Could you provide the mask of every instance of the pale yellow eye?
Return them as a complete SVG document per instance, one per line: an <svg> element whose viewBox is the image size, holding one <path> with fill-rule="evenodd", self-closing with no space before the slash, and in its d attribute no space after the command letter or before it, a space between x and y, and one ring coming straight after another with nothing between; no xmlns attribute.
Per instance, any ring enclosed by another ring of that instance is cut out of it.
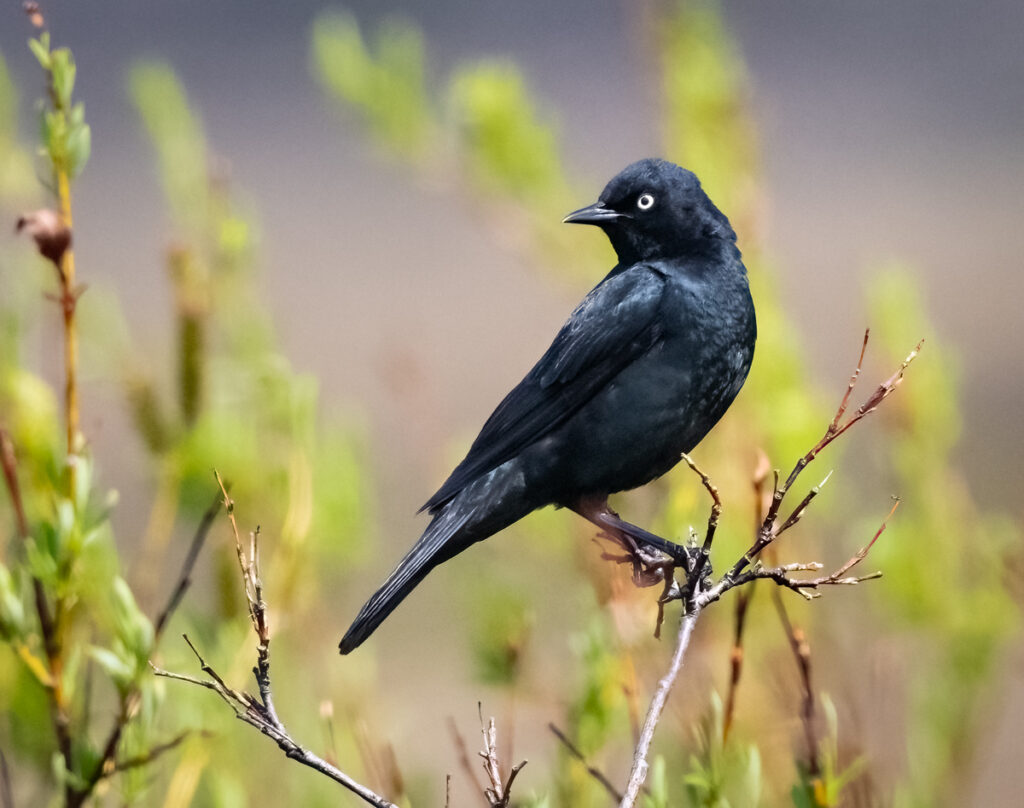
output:
<svg viewBox="0 0 1024 808"><path fill-rule="evenodd" d="M653 195L649 193L643 193L637 200L637 207L641 210L645 211L653 207L655 200Z"/></svg>

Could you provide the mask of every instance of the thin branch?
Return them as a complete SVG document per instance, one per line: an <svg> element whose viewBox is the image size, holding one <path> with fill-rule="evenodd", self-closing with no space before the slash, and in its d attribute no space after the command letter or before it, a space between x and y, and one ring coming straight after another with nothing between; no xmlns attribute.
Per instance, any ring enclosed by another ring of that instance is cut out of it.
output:
<svg viewBox="0 0 1024 808"><path fill-rule="evenodd" d="M691 609L683 615L671 663L668 671L659 681L642 728L639 741L636 746L633 761L625 794L620 803L620 808L632 808L636 803L647 775L649 765L647 760L653 737L670 692L681 670L692 632L701 611L700 605L689 604Z"/></svg>
<svg viewBox="0 0 1024 808"><path fill-rule="evenodd" d="M12 782L6 756L0 748L0 805L3 808L15 808Z"/></svg>
<svg viewBox="0 0 1024 808"><path fill-rule="evenodd" d="M763 468L755 479L755 488L758 494L757 524L754 543L717 582L704 581L703 570L708 558L721 506L717 491L708 478L684 455L689 467L699 474L713 500L712 511L700 556L687 573L685 587L667 585L661 600L683 599L683 617L669 670L659 681L634 752L634 758L627 787L619 808L630 808L635 805L647 773L650 746L669 693L681 670L693 628L703 609L732 588L753 583L762 578L791 589L809 599L818 596L817 588L832 585L853 585L882 575L848 576L848 572L864 559L885 528L888 517L868 544L830 575L807 579L793 579L792 573L822 570L820 563L795 563L766 568L756 559L764 549L799 521L828 478L812 489L781 524L777 523L779 513L789 491L803 470L824 448L872 411L900 384L906 369L920 351L922 342L907 357L893 375L878 387L852 416L843 421L853 389L860 374L868 336L866 332L857 365L835 414L824 435L796 464L782 485L776 470L771 497L761 519L761 502L767 473ZM742 632L749 596L738 605L728 723L731 723L735 689L742 667Z"/></svg>
<svg viewBox="0 0 1024 808"><path fill-rule="evenodd" d="M773 591L773 601L794 657L801 678L802 694L801 719L806 747L809 774L814 777L820 773L820 764L818 754L818 743L815 725L814 706L815 702L812 675L810 648L803 630L793 625L789 618L787 610L778 590Z"/></svg>
<svg viewBox="0 0 1024 808"><path fill-rule="evenodd" d="M449 716L448 723L458 757L460 767L471 785L472 792L483 795L484 785L479 781L477 773L471 762L466 741L459 731L454 718Z"/></svg>
<svg viewBox="0 0 1024 808"><path fill-rule="evenodd" d="M861 372L870 334L870 329L866 329L864 335L856 367L851 376L845 393L826 434L835 433L838 429L841 418L845 413L851 396Z"/></svg>
<svg viewBox="0 0 1024 808"><path fill-rule="evenodd" d="M717 488L706 473L701 470L685 452L682 457L692 471L698 475L712 500L712 505L700 554L693 567L689 577L695 581L699 581L709 557L722 508L722 503Z"/></svg>
<svg viewBox="0 0 1024 808"><path fill-rule="evenodd" d="M554 723L549 723L548 728L564 746L571 756L577 760L585 769L607 792L616 803L622 802L623 796L603 773L588 762L583 754Z"/></svg>
<svg viewBox="0 0 1024 808"><path fill-rule="evenodd" d="M730 676L723 721L723 742L727 741L733 722L739 684L742 676L744 657L743 637L749 605L755 591L755 587L751 586L741 590L737 595L734 622L733 646L730 655Z"/></svg>
<svg viewBox="0 0 1024 808"><path fill-rule="evenodd" d="M0 428L0 461L2 465L5 480L15 514L19 537L24 540L29 537L29 530L19 486L16 469L17 464L13 441L5 429Z"/></svg>
<svg viewBox="0 0 1024 808"><path fill-rule="evenodd" d="M237 718L255 728L272 740L288 757L321 773L358 796L365 802L378 808L398 808L393 803L358 782L327 761L301 746L291 736L277 714L272 693L270 670L270 636L266 613L266 604L263 598L258 540L259 530L250 533L248 552L243 551L234 513L234 505L219 474L215 473L233 533L253 630L257 638L257 663L253 670L259 692L258 696L231 688L205 660L187 635L182 635L196 657L205 679L167 671L150 664L156 675L185 682L214 691L234 712Z"/></svg>
<svg viewBox="0 0 1024 808"><path fill-rule="evenodd" d="M736 563L727 575L734 578L753 562L763 549L773 542L783 530L776 527L776 520L784 498L800 474L828 445L877 408L902 382L906 369L919 353L923 344L923 339L888 379L879 385L853 415L842 423L842 418L847 409L852 390L860 374L868 336L866 332L857 366L852 375L846 391L834 416L825 433L818 443L797 462L787 479L781 486L776 485L771 504L754 541L750 548ZM798 507L791 518L782 524L786 530L798 521L803 511ZM807 502L817 493L813 491Z"/></svg>
<svg viewBox="0 0 1024 808"><path fill-rule="evenodd" d="M480 710L481 731L483 736L483 750L479 754L484 762L483 767L490 785L484 789L484 794L488 801L490 808L508 808L510 802L512 785L518 774L527 763L526 759L510 769L509 777L503 783L500 771L500 763L497 748L497 731L494 718L490 718L485 727L483 723L481 706L478 702L478 710Z"/></svg>
<svg viewBox="0 0 1024 808"><path fill-rule="evenodd" d="M218 495L205 512L195 533L179 574L177 582L166 605L156 618L154 625L155 642L159 641L169 619L173 615L191 584L191 576L200 553L213 522L222 505L222 499Z"/></svg>
<svg viewBox="0 0 1024 808"><path fill-rule="evenodd" d="M156 745L143 754L129 758L121 759L116 762L111 773L124 771L148 765L166 753L175 749L183 743L193 733L185 731L166 742Z"/></svg>

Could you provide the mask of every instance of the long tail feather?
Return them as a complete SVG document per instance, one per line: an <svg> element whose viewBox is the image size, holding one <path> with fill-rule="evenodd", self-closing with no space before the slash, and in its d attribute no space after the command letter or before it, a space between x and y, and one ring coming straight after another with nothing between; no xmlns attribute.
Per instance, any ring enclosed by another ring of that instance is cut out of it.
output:
<svg viewBox="0 0 1024 808"><path fill-rule="evenodd" d="M343 638L339 646L341 654L348 654L365 641L386 618L435 566L459 553L468 544L458 540L458 533L466 524L471 514L451 505L435 517L420 538L379 589L364 605Z"/></svg>

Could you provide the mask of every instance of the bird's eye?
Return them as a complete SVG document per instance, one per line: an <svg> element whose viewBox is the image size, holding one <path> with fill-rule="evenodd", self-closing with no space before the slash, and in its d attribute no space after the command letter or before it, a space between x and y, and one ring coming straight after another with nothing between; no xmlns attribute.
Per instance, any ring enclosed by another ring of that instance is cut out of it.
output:
<svg viewBox="0 0 1024 808"><path fill-rule="evenodd" d="M637 200L637 207L641 210L649 210L654 204L655 200L653 195L649 193L643 193Z"/></svg>

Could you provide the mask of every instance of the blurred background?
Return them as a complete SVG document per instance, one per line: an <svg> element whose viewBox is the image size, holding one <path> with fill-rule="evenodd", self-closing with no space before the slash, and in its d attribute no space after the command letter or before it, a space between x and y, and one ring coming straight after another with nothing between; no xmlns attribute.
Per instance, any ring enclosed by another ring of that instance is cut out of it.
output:
<svg viewBox="0 0 1024 808"><path fill-rule="evenodd" d="M74 185L74 242L83 296L82 426L101 492L120 493L109 523L111 556L149 615L163 598L213 488L211 466L235 482L241 523L263 528L277 637L276 684L283 717L313 745L334 744L342 766L417 805L443 805L444 772L456 772L457 805L482 804L461 775L447 720L477 749L476 701L497 718L511 758L531 759L519 780L525 804L602 805L609 801L545 728L555 721L618 783L627 771L631 719L667 663L668 643L651 640L653 593L631 590L626 572L600 561L589 530L569 514L542 512L434 573L363 650L339 660L334 647L357 608L424 527L415 513L458 460L493 407L539 356L576 302L614 263L600 233L558 225L562 214L595 200L607 179L636 158L661 155L692 168L736 226L755 290L761 332L754 373L735 408L695 456L718 483L726 503L720 566L749 543L757 449L787 470L828 424L869 325L873 332L862 397L925 336L925 349L898 394L808 475L837 474L779 557L840 563L871 537L897 493L905 502L867 563L887 577L809 605L784 599L812 645L819 735L834 744L834 779L846 805L1006 804L1024 716L1024 669L1019 638L1022 490L1019 347L1024 163L1024 6L1018 3L774 4L748 2L368 3L49 2L43 8L55 44L73 49L92 154ZM801 746L800 679L767 589L752 601L734 733L714 747L716 702L728 692L734 605L726 600L708 615L658 745L667 805L719 805L723 782L733 804L841 804L798 801L810 757ZM131 782L113 784L101 799L170 805L337 804L335 792L219 713L213 695L172 683L154 688L139 746L189 727L210 727ZM1 11L0 200L5 219L46 203L47 170L34 154L44 77L24 43L33 31L16 2ZM182 629L202 638L207 659L244 681L252 651L224 524L218 527L180 621L162 645L163 666L188 671L194 662L176 639ZM62 371L57 317L43 297L53 277L10 228L0 228L0 304L6 312L5 367L55 385ZM1 736L22 805L47 794L45 709L10 653L4 656ZM695 477L682 469L619 502L625 517L677 538L704 524L707 504ZM59 427L60 398L9 374L0 417L45 457Z"/></svg>

